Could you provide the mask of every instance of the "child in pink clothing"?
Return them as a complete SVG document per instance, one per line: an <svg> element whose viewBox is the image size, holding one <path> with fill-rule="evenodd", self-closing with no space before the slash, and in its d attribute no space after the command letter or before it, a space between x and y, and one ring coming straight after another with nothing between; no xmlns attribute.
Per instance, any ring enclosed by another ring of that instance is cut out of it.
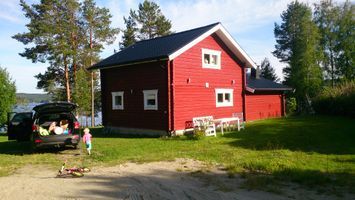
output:
<svg viewBox="0 0 355 200"><path fill-rule="evenodd" d="M90 130L87 128L85 128L84 131L83 141L86 145L87 152L90 156L91 152L91 147L92 149L91 141L92 135L90 134Z"/></svg>

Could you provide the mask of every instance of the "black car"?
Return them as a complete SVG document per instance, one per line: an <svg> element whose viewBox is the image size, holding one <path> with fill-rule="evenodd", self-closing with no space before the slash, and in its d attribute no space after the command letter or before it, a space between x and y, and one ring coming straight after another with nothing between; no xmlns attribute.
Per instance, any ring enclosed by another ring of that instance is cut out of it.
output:
<svg viewBox="0 0 355 200"><path fill-rule="evenodd" d="M35 149L47 147L57 147L72 146L76 148L80 141L79 124L75 116L74 112L77 106L76 104L65 102L56 102L52 103L47 103L38 105L33 108L33 113L16 113L14 117L10 121L8 127L8 139L25 140L31 140Z"/></svg>
<svg viewBox="0 0 355 200"><path fill-rule="evenodd" d="M8 140L26 141L30 140L30 139L32 132L32 122L33 124L32 116L32 112L27 112L15 113L13 112L8 114L8 123L7 128Z"/></svg>

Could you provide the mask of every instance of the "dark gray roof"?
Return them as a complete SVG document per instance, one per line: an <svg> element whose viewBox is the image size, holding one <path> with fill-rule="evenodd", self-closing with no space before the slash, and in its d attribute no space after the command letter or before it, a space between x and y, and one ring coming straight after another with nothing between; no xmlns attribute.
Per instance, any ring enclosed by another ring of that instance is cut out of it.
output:
<svg viewBox="0 0 355 200"><path fill-rule="evenodd" d="M122 65L131 63L136 62L148 61L157 59L166 58L173 53L189 43L203 34L220 23L215 23L209 25L190 30L172 34L170 35L147 40L140 41L120 51L109 57L90 67L92 69L102 69L107 67L114 66Z"/></svg>
<svg viewBox="0 0 355 200"><path fill-rule="evenodd" d="M278 91L292 90L292 88L288 86L266 79L262 77L261 77L258 79L253 78L249 76L247 76L247 87L257 91L269 91L280 90Z"/></svg>

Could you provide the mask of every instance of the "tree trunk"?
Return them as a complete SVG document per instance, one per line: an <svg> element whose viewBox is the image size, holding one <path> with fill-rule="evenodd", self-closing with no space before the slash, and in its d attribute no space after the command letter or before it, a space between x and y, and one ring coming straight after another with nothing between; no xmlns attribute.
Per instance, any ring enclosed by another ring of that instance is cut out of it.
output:
<svg viewBox="0 0 355 200"><path fill-rule="evenodd" d="M64 60L65 74L66 87L67 101L70 102L71 100L70 86L69 75L68 64L66 58L66 56L64 56Z"/></svg>
<svg viewBox="0 0 355 200"><path fill-rule="evenodd" d="M330 50L330 57L331 71L331 75L332 87L336 86L335 85L335 79L334 81L335 77L335 73L334 64L334 59L333 52L334 51Z"/></svg>
<svg viewBox="0 0 355 200"><path fill-rule="evenodd" d="M95 118L94 113L95 115L94 111L95 107L94 109L94 73L92 70L91 75L91 126L94 127L95 127Z"/></svg>
<svg viewBox="0 0 355 200"><path fill-rule="evenodd" d="M92 70L91 75L91 126L94 127L95 127L95 118L94 113L95 115L94 100L94 73ZM90 65L91 67L93 63L92 60L92 50L93 46L92 35L92 29L90 29Z"/></svg>

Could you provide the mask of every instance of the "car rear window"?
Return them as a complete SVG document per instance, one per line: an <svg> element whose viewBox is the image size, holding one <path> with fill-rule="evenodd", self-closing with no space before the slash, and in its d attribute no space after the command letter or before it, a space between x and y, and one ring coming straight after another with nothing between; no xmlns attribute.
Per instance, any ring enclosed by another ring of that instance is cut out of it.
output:
<svg viewBox="0 0 355 200"><path fill-rule="evenodd" d="M15 115L12 119L11 121L14 122L24 122L22 121L30 119L32 118L32 114L30 113L17 113L19 114L15 114Z"/></svg>

